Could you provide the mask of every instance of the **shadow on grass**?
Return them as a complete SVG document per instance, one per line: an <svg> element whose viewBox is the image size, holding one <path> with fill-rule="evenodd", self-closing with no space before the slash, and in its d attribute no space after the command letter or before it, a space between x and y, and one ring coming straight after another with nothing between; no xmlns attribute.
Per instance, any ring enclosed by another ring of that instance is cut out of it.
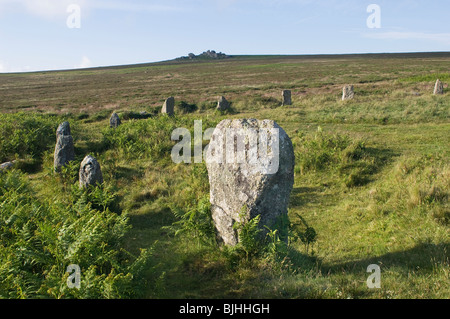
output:
<svg viewBox="0 0 450 319"><path fill-rule="evenodd" d="M294 187L291 192L289 204L289 208L299 207L303 206L309 203L323 202L327 198L331 198L333 195L323 193L325 189L324 187Z"/></svg>
<svg viewBox="0 0 450 319"><path fill-rule="evenodd" d="M377 173L393 160L393 158L400 156L400 153L392 151L391 149L385 148L365 147L365 154L370 158L374 159L374 167L371 173Z"/></svg>
<svg viewBox="0 0 450 319"><path fill-rule="evenodd" d="M389 149L384 149L369 147L364 147L363 154L348 163L341 165L338 169L339 173L344 179L345 185L350 188L360 186L364 186L374 181L377 173L381 172L384 167L392 162L393 158L398 156L401 154L396 153Z"/></svg>
<svg viewBox="0 0 450 319"><path fill-rule="evenodd" d="M16 161L15 166L16 168L21 170L26 173L30 174L34 174L42 170L43 164L43 160L40 158L36 159L30 158L32 159L23 159Z"/></svg>
<svg viewBox="0 0 450 319"><path fill-rule="evenodd" d="M332 265L322 265L322 272L339 273L343 271L351 273L360 273L365 272L368 266L372 264L380 265L381 269L392 268L400 268L407 274L409 271L418 270L418 269L432 271L438 263L448 263L449 261L450 243L440 243L438 244L422 243L412 248L407 250L389 253L380 256L370 257L354 261L350 261Z"/></svg>
<svg viewBox="0 0 450 319"><path fill-rule="evenodd" d="M133 226L133 229L141 230L145 229L158 230L164 226L168 226L175 222L176 220L169 208L163 208L158 211L149 211L149 212L137 215L129 215L131 225ZM161 232L163 234L168 233L162 229Z"/></svg>
<svg viewBox="0 0 450 319"><path fill-rule="evenodd" d="M115 179L125 179L140 178L144 176L145 172L142 170L138 168L134 168L122 166L117 166L114 170L114 175Z"/></svg>

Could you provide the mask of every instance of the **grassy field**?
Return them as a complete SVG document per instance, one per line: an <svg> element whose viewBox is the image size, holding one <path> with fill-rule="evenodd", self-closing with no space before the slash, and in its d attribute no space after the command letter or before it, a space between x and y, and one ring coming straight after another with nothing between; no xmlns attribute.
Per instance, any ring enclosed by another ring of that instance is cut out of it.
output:
<svg viewBox="0 0 450 319"><path fill-rule="evenodd" d="M0 298L116 298L450 298L449 235L450 205L450 102L448 85L443 96L432 95L436 78L450 84L450 53L422 54L323 56L239 56L219 61L171 62L97 69L0 75L0 161L18 159L18 171L0 175L1 243ZM274 119L291 137L296 155L295 182L289 205L290 234L287 243L273 239L252 249L243 245L233 249L219 246L210 232L208 175L204 164L173 164L170 157L172 129L184 126L193 132L194 120L202 120L204 130L226 118ZM52 171L56 127L65 119L70 122L75 143L76 162L58 175ZM88 154L94 154L102 166L105 183L101 189L89 194L78 191L75 186L80 161ZM82 269L82 289L74 293L65 288L65 266L78 262ZM369 289L366 284L370 263L381 267L381 289ZM177 101L175 118L159 115L163 101L170 95ZM214 109L220 94L232 102L232 111L223 114ZM344 84L354 84L356 97L350 101L340 101ZM109 117L113 111L119 112L123 123L117 130L109 129ZM280 106L282 89L292 89L293 106ZM306 229L313 230L317 236L305 239ZM152 116L143 119L142 110ZM64 238L67 228L74 232Z"/></svg>

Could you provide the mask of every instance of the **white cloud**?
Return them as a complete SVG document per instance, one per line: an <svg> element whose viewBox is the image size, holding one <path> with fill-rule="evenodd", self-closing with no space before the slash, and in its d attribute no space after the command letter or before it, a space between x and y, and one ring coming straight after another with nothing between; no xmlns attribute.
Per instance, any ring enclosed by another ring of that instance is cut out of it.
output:
<svg viewBox="0 0 450 319"><path fill-rule="evenodd" d="M86 0L0 0L0 10L3 11L8 8L15 7L24 10L30 14L41 17L46 18L50 18L67 17L67 9L69 5L73 4L77 4L82 7L87 5L88 1Z"/></svg>
<svg viewBox="0 0 450 319"><path fill-rule="evenodd" d="M76 64L75 68L82 68L80 69L92 67L92 63L90 59L86 56L83 56L81 61L77 66Z"/></svg>
<svg viewBox="0 0 450 319"><path fill-rule="evenodd" d="M181 6L177 5L168 5L165 3L161 4L140 2L138 3L130 1L123 1L89 0L0 0L0 12L13 7L24 10L30 14L44 18L50 19L54 18L67 17L67 8L73 4L79 5L84 12L88 12L92 10L113 10L127 12L153 12L176 11L182 10Z"/></svg>
<svg viewBox="0 0 450 319"><path fill-rule="evenodd" d="M52 17L67 16L67 7L75 2L72 0L24 0L24 4L27 10L32 14L44 17ZM82 3L78 3L76 4L82 5Z"/></svg>
<svg viewBox="0 0 450 319"><path fill-rule="evenodd" d="M28 72L33 70L28 66L20 67L16 67L4 62L5 61L0 61L0 73L11 73Z"/></svg>
<svg viewBox="0 0 450 319"><path fill-rule="evenodd" d="M114 1L92 0L87 5L88 7L93 9L108 10L115 10L129 12L153 12L174 11L178 11L182 8L178 6L173 6L157 4L149 4L135 3L123 1Z"/></svg>

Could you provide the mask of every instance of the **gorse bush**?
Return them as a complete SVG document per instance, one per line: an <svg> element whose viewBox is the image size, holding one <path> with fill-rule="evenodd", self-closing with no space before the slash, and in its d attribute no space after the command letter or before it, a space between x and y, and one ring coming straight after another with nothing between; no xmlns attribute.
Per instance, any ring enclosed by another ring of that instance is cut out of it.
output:
<svg viewBox="0 0 450 319"><path fill-rule="evenodd" d="M17 171L0 174L0 236L2 244L0 248L0 298L123 298L140 296L137 288L142 282L141 275L149 261L151 256L151 250L143 250L139 256L133 256L122 248L122 239L130 228L127 214L119 215L111 212L106 206L98 205L99 209L94 209L92 203L88 201L86 196L79 196L78 200L72 203L63 202L56 200L49 203L40 202L35 196L32 188L24 175ZM81 289L69 289L66 282L68 275L65 270L69 264L78 264L82 270ZM102 198L98 190L93 197ZM105 204L109 201L99 201Z"/></svg>
<svg viewBox="0 0 450 319"><path fill-rule="evenodd" d="M30 156L35 159L39 159L43 152L53 147L56 140L56 131L58 124L58 120L57 116L20 113L14 114L0 114L0 162L14 159L16 155L22 157Z"/></svg>

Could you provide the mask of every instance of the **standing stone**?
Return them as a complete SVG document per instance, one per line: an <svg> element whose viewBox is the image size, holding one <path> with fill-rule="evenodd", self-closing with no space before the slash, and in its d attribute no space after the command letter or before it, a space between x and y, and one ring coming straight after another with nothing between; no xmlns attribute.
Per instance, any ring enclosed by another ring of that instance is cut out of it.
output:
<svg viewBox="0 0 450 319"><path fill-rule="evenodd" d="M14 168L14 163L12 162L7 162L0 165L0 173L3 172L10 170Z"/></svg>
<svg viewBox="0 0 450 319"><path fill-rule="evenodd" d="M342 98L343 102L345 100L353 99L354 97L354 89L353 85L345 85L343 89L343 94Z"/></svg>
<svg viewBox="0 0 450 319"><path fill-rule="evenodd" d="M163 107L162 108L162 113L165 114L173 115L174 113L175 101L173 97L169 97L164 103Z"/></svg>
<svg viewBox="0 0 450 319"><path fill-rule="evenodd" d="M57 139L55 147L54 156L54 171L59 172L63 166L64 166L75 159L74 146L73 139L71 135L70 124L67 122L62 122L59 126L56 132Z"/></svg>
<svg viewBox="0 0 450 319"><path fill-rule="evenodd" d="M222 111L228 110L230 106L229 102L228 102L224 96L220 96L222 97L219 97L217 105L217 110Z"/></svg>
<svg viewBox="0 0 450 319"><path fill-rule="evenodd" d="M59 172L63 166L64 166L75 159L73 139L71 135L59 135L56 143L54 155L54 168L56 172Z"/></svg>
<svg viewBox="0 0 450 319"><path fill-rule="evenodd" d="M435 84L434 93L434 95L438 95L439 93L439 95L444 93L444 87L442 82L438 79Z"/></svg>
<svg viewBox="0 0 450 319"><path fill-rule="evenodd" d="M65 121L66 122L61 123L58 127L56 132L57 138L61 135L71 135L71 131L69 122Z"/></svg>
<svg viewBox="0 0 450 319"><path fill-rule="evenodd" d="M111 116L110 119L110 127L113 128L117 128L120 124L121 126L121 121L117 113L114 112Z"/></svg>
<svg viewBox="0 0 450 319"><path fill-rule="evenodd" d="M79 182L80 188L84 188L90 185L95 185L98 183L103 183L103 179L100 165L96 159L90 155L89 155L84 158L81 164L79 174Z"/></svg>
<svg viewBox="0 0 450 319"><path fill-rule="evenodd" d="M283 90L282 93L282 106L287 105L292 105L291 96L291 91L289 90Z"/></svg>
<svg viewBox="0 0 450 319"><path fill-rule="evenodd" d="M212 134L210 143L206 152L206 164L209 176L211 209L214 222L219 235L226 245L236 245L240 239L233 226L235 222L244 223L260 215L260 221L259 226L263 234L268 230L264 226L273 227L278 218L287 215L287 209L290 195L294 181L294 172L295 158L292 143L285 131L273 120L238 119L234 120L225 120L219 123ZM230 152L237 156L235 161L229 160L228 156ZM261 139L265 132L268 137L266 142L261 143ZM228 132L238 132L235 138ZM227 147L227 139L229 143L231 147ZM242 214L243 207L247 210ZM260 142L257 146L258 136ZM257 158L255 162L255 153Z"/></svg>

